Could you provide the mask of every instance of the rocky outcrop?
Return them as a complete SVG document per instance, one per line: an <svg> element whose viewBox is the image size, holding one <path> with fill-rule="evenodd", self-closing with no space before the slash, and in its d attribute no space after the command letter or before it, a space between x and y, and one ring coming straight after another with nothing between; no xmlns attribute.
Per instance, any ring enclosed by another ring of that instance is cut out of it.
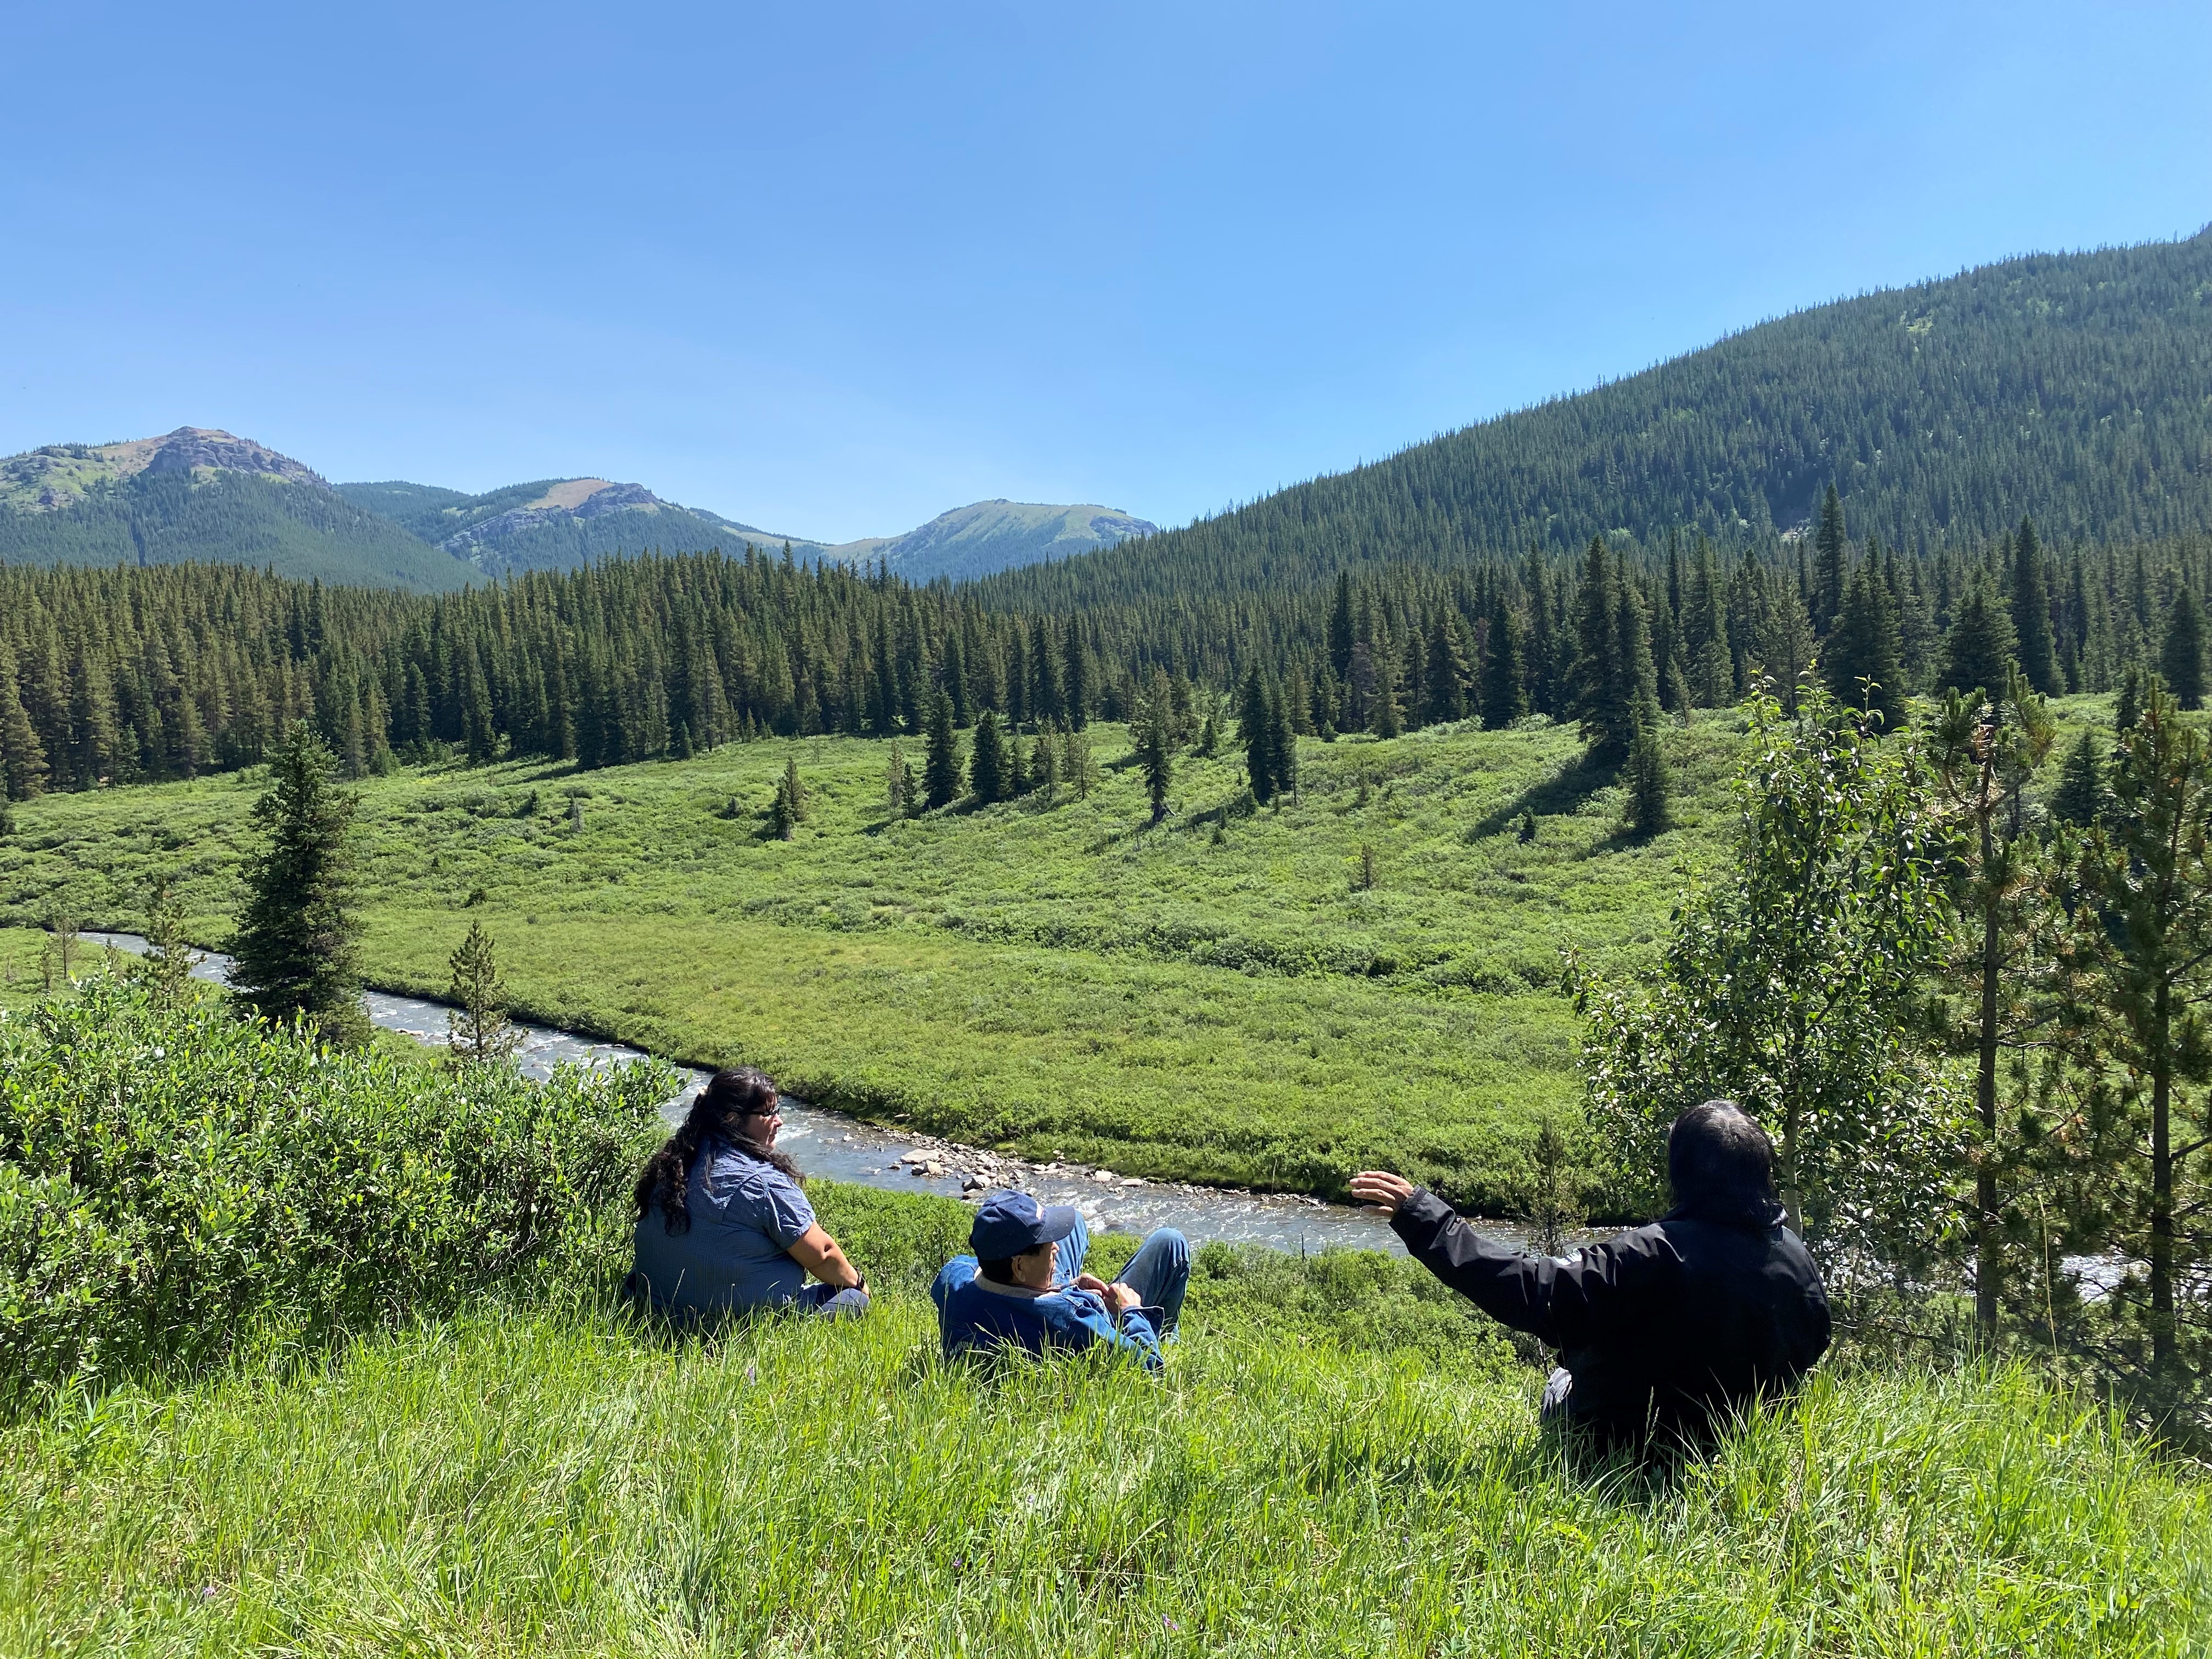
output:
<svg viewBox="0 0 2212 1659"><path fill-rule="evenodd" d="M438 545L457 556L465 557L477 546L497 544L538 526L566 519L593 519L623 511L660 512L667 504L637 483L612 483L595 490L575 507L527 507L511 510L445 538Z"/></svg>
<svg viewBox="0 0 2212 1659"><path fill-rule="evenodd" d="M154 472L187 471L202 467L252 472L328 489L328 482L302 464L251 440L241 439L222 430L180 428L163 437L145 461L143 470Z"/></svg>

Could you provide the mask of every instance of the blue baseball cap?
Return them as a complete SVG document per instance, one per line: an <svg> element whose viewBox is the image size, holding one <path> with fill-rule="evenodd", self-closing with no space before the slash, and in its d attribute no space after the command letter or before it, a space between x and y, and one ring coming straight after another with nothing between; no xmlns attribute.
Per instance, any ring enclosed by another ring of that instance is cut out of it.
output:
<svg viewBox="0 0 2212 1659"><path fill-rule="evenodd" d="M1019 1191L1003 1189L987 1195L975 1214L970 1233L970 1249L979 1260L988 1261L1023 1255L1043 1244L1066 1239L1082 1223L1079 1211L1069 1206L1041 1206L1031 1195Z"/></svg>

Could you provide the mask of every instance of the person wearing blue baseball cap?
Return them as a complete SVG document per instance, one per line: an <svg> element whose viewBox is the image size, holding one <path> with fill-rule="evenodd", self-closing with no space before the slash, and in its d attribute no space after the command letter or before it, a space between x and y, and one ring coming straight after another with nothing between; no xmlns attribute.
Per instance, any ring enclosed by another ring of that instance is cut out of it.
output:
<svg viewBox="0 0 2212 1659"><path fill-rule="evenodd" d="M1070 1206L1042 1206L1027 1193L1000 1189L984 1199L971 1225L971 1255L956 1257L942 1269L932 1286L945 1356L1018 1348L1034 1353L1081 1351L1102 1345L1138 1358L1152 1371L1162 1370L1161 1344L1176 1328L1188 1282L1190 1257L1187 1242L1175 1229L1160 1229L1150 1235L1118 1280L1109 1284L1082 1270L1090 1237L1082 1214Z"/></svg>

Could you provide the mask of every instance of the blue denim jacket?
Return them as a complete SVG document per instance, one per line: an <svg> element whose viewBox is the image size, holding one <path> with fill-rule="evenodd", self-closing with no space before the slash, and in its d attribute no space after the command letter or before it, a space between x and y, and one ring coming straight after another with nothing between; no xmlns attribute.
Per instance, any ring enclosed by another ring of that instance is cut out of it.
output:
<svg viewBox="0 0 2212 1659"><path fill-rule="evenodd" d="M939 1310L943 1351L948 1359L965 1352L1018 1347L1031 1352L1079 1352L1099 1344L1139 1357L1148 1370L1158 1372L1164 1367L1154 1318L1151 1310L1132 1309L1117 1323L1097 1293L1070 1286L1042 1292L1024 1287L997 1285L981 1277L975 1257L962 1255L946 1264L933 1284L930 1294Z"/></svg>

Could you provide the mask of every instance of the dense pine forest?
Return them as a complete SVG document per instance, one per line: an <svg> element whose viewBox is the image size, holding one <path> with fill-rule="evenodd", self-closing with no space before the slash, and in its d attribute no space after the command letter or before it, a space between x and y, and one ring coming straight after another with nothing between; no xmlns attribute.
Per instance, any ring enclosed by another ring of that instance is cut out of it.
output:
<svg viewBox="0 0 2212 1659"><path fill-rule="evenodd" d="M1816 664L1836 695L1856 702L1868 679L1893 719L1905 692L1998 684L2011 659L2044 692L2113 690L2132 665L2157 670L2192 707L2201 696L2212 548L2198 537L2057 550L2027 518L1987 542L1911 550L1850 535L1842 501L1831 491L1812 537L1762 551L1719 552L1701 532L1668 536L1661 551L1536 550L1441 570L1403 562L1340 573L1333 587L1270 599L1158 601L1054 617L985 609L981 588L913 587L890 577L762 554L647 556L441 597L291 581L231 565L0 570L0 773L9 797L250 766L293 719L313 719L356 775L432 753L544 756L594 767L694 752L759 735L927 735L940 700L946 725L964 728L986 710L1017 727L1131 719L1158 692L1193 730L1208 705L1304 734L1399 731L1473 717L1499 726L1533 713L1578 720L1606 758L1624 755L1643 704L1671 712L1733 703L1763 671L1787 686Z"/></svg>
<svg viewBox="0 0 2212 1659"><path fill-rule="evenodd" d="M1351 471L1320 478L1193 525L1078 560L1002 574L984 584L988 602L1054 611L1200 593L1269 595L1326 584L1340 568L1405 559L1454 568L1535 543L1580 546L1594 534L1650 550L1678 528L1702 532L1723 547L1762 544L1811 522L1830 483L1850 501L1855 525L1892 545L1983 544L2032 514L2047 537L2098 543L2169 536L2212 526L2212 406L2202 395L2212 368L2212 230L2181 242L2009 260L1911 288L1883 291L1771 320L1632 377L1462 429Z"/></svg>

